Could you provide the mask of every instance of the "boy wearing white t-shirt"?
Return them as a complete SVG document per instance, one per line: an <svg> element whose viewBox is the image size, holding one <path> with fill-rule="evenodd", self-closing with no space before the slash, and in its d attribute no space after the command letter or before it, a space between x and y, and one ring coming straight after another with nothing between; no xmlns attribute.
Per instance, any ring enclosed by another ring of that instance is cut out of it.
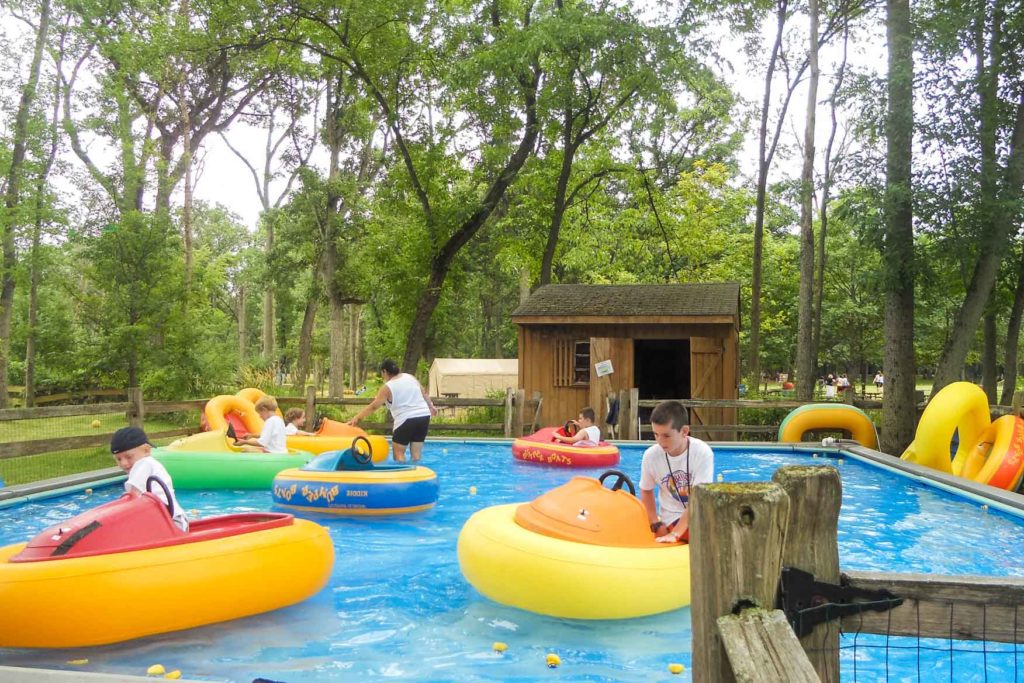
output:
<svg viewBox="0 0 1024 683"><path fill-rule="evenodd" d="M594 410L590 407L585 407L579 412L577 421L578 431L572 436L565 436L556 433L552 436L554 440L573 445L582 447L597 446L601 440L601 436L600 429L594 424L596 417Z"/></svg>
<svg viewBox="0 0 1024 683"><path fill-rule="evenodd" d="M688 416L686 408L676 401L664 401L652 411L651 422L657 444L645 450L641 465L640 498L647 512L651 528L658 542L689 541L689 498L694 485L713 482L714 453L708 444L689 435ZM657 488L660 517L654 493Z"/></svg>
<svg viewBox="0 0 1024 683"><path fill-rule="evenodd" d="M149 490L149 479L156 479L166 487L166 493L163 486L152 486L152 493L171 509L172 522L183 531L188 531L189 527L188 519L176 499L171 478L163 464L151 457L151 445L144 431L137 427L125 427L117 431L112 437L110 447L118 466L127 473L128 477L124 485L125 491L133 496L139 496ZM166 500L169 493L170 501Z"/></svg>
<svg viewBox="0 0 1024 683"><path fill-rule="evenodd" d="M287 453L286 434L284 420L277 413L278 408L276 400L270 396L264 396L256 402L255 407L257 413L264 421L264 426L259 437L250 437L237 440L238 444L242 445L243 450L249 452L260 452L280 454Z"/></svg>

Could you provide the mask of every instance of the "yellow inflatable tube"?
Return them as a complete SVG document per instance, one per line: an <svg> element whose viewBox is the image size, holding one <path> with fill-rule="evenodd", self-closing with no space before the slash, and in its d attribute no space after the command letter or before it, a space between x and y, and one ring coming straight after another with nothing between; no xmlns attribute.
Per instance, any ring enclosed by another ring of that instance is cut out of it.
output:
<svg viewBox="0 0 1024 683"><path fill-rule="evenodd" d="M0 621L0 647L33 648L61 648L95 646L252 615L300 602L320 590L327 583L333 562L333 545L325 527L297 518L293 525L229 537L144 550L45 562L11 563L7 561L26 545L22 543L0 548L0 602L3 606L3 617ZM125 619L125 610L131 610L132 618Z"/></svg>
<svg viewBox="0 0 1024 683"><path fill-rule="evenodd" d="M1024 473L1024 420L1013 415L1004 415L996 420L984 431L975 447L967 457L961 472L961 476L984 484L1011 491L1016 490Z"/></svg>
<svg viewBox="0 0 1024 683"><path fill-rule="evenodd" d="M806 432L817 430L842 430L851 434L851 438L864 446L874 449L879 448L876 427L866 413L851 405L835 403L823 403L802 406L795 409L786 416L779 428L778 441L786 443L800 443Z"/></svg>
<svg viewBox="0 0 1024 683"><path fill-rule="evenodd" d="M457 551L461 569L467 580L485 596L497 602L556 617L580 619L614 619L638 617L674 610L690 604L690 562L689 545L661 544L651 548L608 547L563 540L531 532L516 523L514 517L518 503L487 508L476 513L467 521L459 535Z"/></svg>
<svg viewBox="0 0 1024 683"><path fill-rule="evenodd" d="M317 455L325 452L350 448L353 441L358 436L315 436L294 435L286 437L286 443L290 450L306 451ZM382 462L387 459L389 451L389 444L386 437L378 435L366 435L364 431L362 436L370 442L373 462Z"/></svg>
<svg viewBox="0 0 1024 683"><path fill-rule="evenodd" d="M253 403L247 399L236 395L219 395L208 401L204 409L204 413L208 424L211 431L223 432L227 430L228 422L225 415L233 411L239 415L250 434L258 435L262 431L264 423L257 413Z"/></svg>
<svg viewBox="0 0 1024 683"><path fill-rule="evenodd" d="M987 395L979 386L968 382L955 382L941 389L928 403L919 421L914 440L902 455L901 459L935 469L942 472L960 475L967 460L983 433L991 423ZM959 445L955 457L950 461L949 452L954 430L959 434Z"/></svg>

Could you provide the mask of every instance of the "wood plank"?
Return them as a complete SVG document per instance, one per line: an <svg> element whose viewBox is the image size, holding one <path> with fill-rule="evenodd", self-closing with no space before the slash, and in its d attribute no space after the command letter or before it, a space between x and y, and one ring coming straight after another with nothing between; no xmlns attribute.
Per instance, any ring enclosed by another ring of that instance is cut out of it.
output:
<svg viewBox="0 0 1024 683"><path fill-rule="evenodd" d="M886 589L905 600L902 605L888 612L866 612L842 618L843 631L849 633L855 632L926 637L959 640L980 640L1009 643L1024 643L1024 578L1004 577L953 576L850 571L846 573L852 586L871 590Z"/></svg>
<svg viewBox="0 0 1024 683"><path fill-rule="evenodd" d="M690 500L691 604L693 668L695 683L733 681L732 667L717 625L720 617L732 614L737 605L770 609L775 604L790 503L785 491L774 482L746 482L735 484L701 484L692 489ZM723 571L723 561L728 562L728 571Z"/></svg>
<svg viewBox="0 0 1024 683"><path fill-rule="evenodd" d="M501 423L432 423L430 425L430 430L470 431L484 431L503 432L505 426ZM393 426L391 423L360 422L360 427L368 431L383 432L390 432ZM524 428L529 426L528 422Z"/></svg>
<svg viewBox="0 0 1024 683"><path fill-rule="evenodd" d="M147 415L155 413L164 413L195 410L202 410L208 400L186 400L184 401L152 401L144 403L145 411Z"/></svg>
<svg viewBox="0 0 1024 683"><path fill-rule="evenodd" d="M131 408L131 404L127 402L110 403L30 408L6 409L0 411L0 421L4 421L92 415L119 413L125 413Z"/></svg>
<svg viewBox="0 0 1024 683"><path fill-rule="evenodd" d="M840 577L837 531L842 495L842 486L838 470L830 466L783 466L775 471L771 479L785 490L790 500L789 522L784 544L783 565L809 572L816 580L838 585ZM839 623L835 620L818 624L799 641L819 678L828 681L840 680L839 657Z"/></svg>
<svg viewBox="0 0 1024 683"><path fill-rule="evenodd" d="M431 398L434 405L440 407L501 407L504 403L504 399L476 398ZM367 406L372 402L373 396L367 397L344 398L330 397L318 397L316 401L319 405ZM293 397L283 397L278 399L279 403L285 402L297 405L305 405L305 398Z"/></svg>
<svg viewBox="0 0 1024 683"><path fill-rule="evenodd" d="M781 610L746 609L739 614L722 616L717 621L718 630L736 681L743 683L775 683L779 681L790 683L812 683L821 681Z"/></svg>
<svg viewBox="0 0 1024 683"><path fill-rule="evenodd" d="M69 450L73 450L108 445L112 434L110 433L35 440L5 443L0 444L0 459L5 459ZM193 433L192 429L184 428L154 433L148 435L151 440Z"/></svg>

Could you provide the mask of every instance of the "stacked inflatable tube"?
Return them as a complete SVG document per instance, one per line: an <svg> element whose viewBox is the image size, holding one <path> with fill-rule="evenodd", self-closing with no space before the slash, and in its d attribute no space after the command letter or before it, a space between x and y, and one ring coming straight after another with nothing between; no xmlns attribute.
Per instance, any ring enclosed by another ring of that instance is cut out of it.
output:
<svg viewBox="0 0 1024 683"><path fill-rule="evenodd" d="M822 403L801 406L790 412L779 426L778 441L785 443L800 443L807 432L818 430L840 430L850 433L852 439L866 447L875 449L879 448L876 427L866 413L852 405L837 403Z"/></svg>

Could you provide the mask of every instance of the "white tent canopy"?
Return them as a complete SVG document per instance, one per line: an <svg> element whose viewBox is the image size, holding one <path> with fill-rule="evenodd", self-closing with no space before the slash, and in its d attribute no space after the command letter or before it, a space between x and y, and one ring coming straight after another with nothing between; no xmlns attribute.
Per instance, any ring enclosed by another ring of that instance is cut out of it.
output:
<svg viewBox="0 0 1024 683"><path fill-rule="evenodd" d="M432 397L486 398L489 391L504 391L507 387L518 388L518 359L487 359L437 358L432 363L429 373L429 392Z"/></svg>

